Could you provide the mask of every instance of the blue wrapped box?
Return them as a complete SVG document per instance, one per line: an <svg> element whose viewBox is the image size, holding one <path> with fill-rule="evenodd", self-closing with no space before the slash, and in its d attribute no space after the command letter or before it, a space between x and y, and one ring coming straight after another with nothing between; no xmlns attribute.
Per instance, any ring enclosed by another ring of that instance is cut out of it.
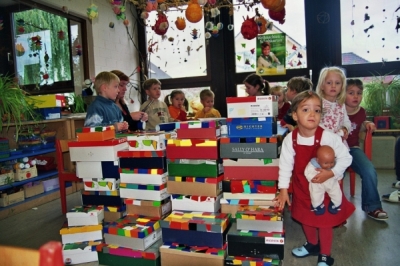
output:
<svg viewBox="0 0 400 266"><path fill-rule="evenodd" d="M277 125L276 121L274 117L260 117L258 118L229 118L226 120L227 124L228 137L270 137L277 134Z"/></svg>

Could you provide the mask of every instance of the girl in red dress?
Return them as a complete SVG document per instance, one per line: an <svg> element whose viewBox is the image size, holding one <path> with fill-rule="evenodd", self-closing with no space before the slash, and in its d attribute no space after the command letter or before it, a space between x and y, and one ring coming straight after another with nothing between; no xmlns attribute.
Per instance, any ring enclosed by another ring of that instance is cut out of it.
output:
<svg viewBox="0 0 400 266"><path fill-rule="evenodd" d="M342 191L342 203L340 211L336 214L326 212L322 215L317 215L311 211L311 200L309 190L309 183L304 174L304 170L310 159L316 156L317 149L322 145L328 145L334 149L336 156L336 164L331 170L319 169L315 169L320 172L310 181L314 183L322 183L328 179L333 178L339 181L343 176L344 171L351 164L352 158L339 136L329 131L323 129L319 127L322 111L322 100L314 91L305 91L300 93L294 98L291 106L293 118L297 123L297 128L286 136L283 142L280 156L279 169L279 185L280 193L275 199L277 208L283 209L286 203L291 206L292 218L301 223L306 237L306 241L304 245L298 248L292 249L292 254L296 257L302 258L310 255L318 256L318 266L322 266L333 265L334 260L331 256L331 249L333 237L333 227L344 223L350 216L354 212L355 208L344 196ZM288 193L289 184L291 177L293 189L292 202L291 204ZM328 207L330 200L329 195L325 194L324 205Z"/></svg>

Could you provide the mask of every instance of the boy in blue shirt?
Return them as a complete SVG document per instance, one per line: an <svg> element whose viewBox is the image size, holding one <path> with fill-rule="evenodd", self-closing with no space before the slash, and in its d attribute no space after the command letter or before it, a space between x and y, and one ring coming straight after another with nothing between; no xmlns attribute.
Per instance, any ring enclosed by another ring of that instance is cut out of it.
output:
<svg viewBox="0 0 400 266"><path fill-rule="evenodd" d="M120 110L116 104L115 105L115 100L118 94L119 90L119 84L120 80L116 75L110 72L101 72L96 76L94 84L95 89L98 95L93 102L88 108L84 125L86 127L103 126L107 126L114 125L116 131L123 131L128 129L128 122L123 121L123 117Z"/></svg>

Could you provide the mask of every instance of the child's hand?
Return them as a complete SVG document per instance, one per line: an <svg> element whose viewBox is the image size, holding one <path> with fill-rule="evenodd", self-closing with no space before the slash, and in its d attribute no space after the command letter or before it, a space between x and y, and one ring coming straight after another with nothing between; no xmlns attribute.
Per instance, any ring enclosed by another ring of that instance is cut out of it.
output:
<svg viewBox="0 0 400 266"><path fill-rule="evenodd" d="M345 140L347 139L349 134L347 128L342 127L344 128L342 128L343 134L342 139Z"/></svg>
<svg viewBox="0 0 400 266"><path fill-rule="evenodd" d="M132 119L137 121L141 120L142 116L143 116L144 112L138 111L136 112L131 112L130 115L132 118Z"/></svg>
<svg viewBox="0 0 400 266"><path fill-rule="evenodd" d="M372 122L367 122L365 126L366 130L369 131L374 132L376 129L376 127L374 123Z"/></svg>
<svg viewBox="0 0 400 266"><path fill-rule="evenodd" d="M322 183L329 179L330 178L334 176L334 174L332 170L328 170L320 168L316 168L316 171L320 172L312 179L311 180L312 183Z"/></svg>
<svg viewBox="0 0 400 266"><path fill-rule="evenodd" d="M275 208L276 206L279 210L283 210L285 206L286 202L290 207L291 204L289 199L288 190L286 189L280 189L280 192L278 196L273 199L273 200L275 203Z"/></svg>
<svg viewBox="0 0 400 266"><path fill-rule="evenodd" d="M290 133L291 132L294 130L294 126L289 124L286 124L281 127L286 128L288 128Z"/></svg>
<svg viewBox="0 0 400 266"><path fill-rule="evenodd" d="M128 124L126 121L122 121L124 122L117 123L117 130L118 132L128 130L129 125Z"/></svg>

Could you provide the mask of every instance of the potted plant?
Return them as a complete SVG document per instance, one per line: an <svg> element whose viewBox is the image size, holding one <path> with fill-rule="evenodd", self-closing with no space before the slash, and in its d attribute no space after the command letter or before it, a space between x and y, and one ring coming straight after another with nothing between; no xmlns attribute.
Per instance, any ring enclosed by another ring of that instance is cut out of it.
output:
<svg viewBox="0 0 400 266"><path fill-rule="evenodd" d="M69 102L72 102L71 106L70 104L72 114L73 113L84 113L86 112L85 107L85 102L82 95L78 95L74 93L72 93L68 96L69 98Z"/></svg>
<svg viewBox="0 0 400 266"><path fill-rule="evenodd" d="M0 130L3 130L3 126L8 130L11 123L15 124L16 130L16 139L18 139L18 133L20 130L23 121L34 119L38 119L38 115L35 110L34 103L31 99L28 102L26 95L27 93L19 87L19 86L10 76L0 75Z"/></svg>

